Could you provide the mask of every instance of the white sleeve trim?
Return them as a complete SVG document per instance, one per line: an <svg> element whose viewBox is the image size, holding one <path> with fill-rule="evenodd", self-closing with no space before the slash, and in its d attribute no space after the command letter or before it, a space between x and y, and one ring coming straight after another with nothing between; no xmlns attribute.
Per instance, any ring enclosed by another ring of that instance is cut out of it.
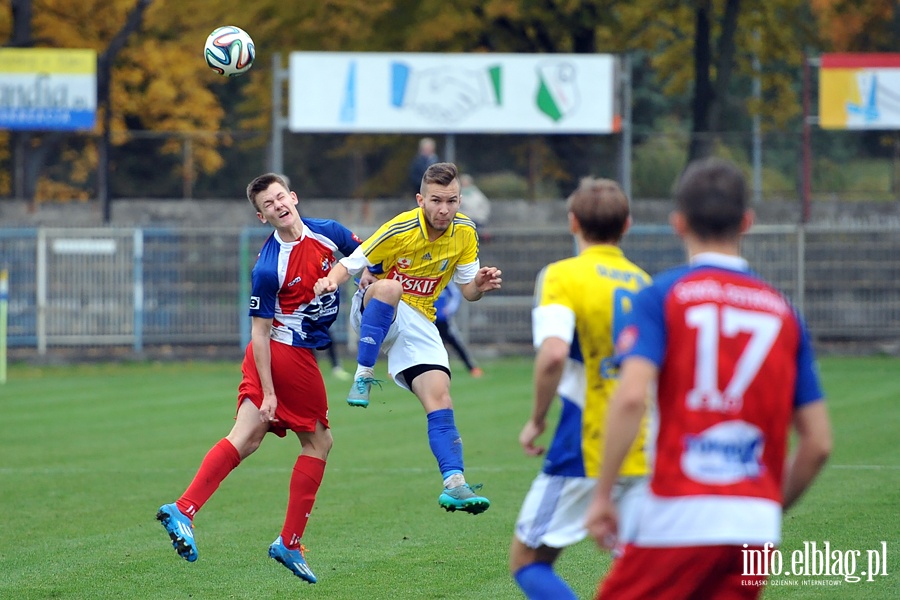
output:
<svg viewBox="0 0 900 600"><path fill-rule="evenodd" d="M461 285L463 285L475 279L475 276L480 268L480 262L477 258L476 262L465 265L457 265L453 277L453 281Z"/></svg>
<svg viewBox="0 0 900 600"><path fill-rule="evenodd" d="M362 246L358 246L349 256L341 258L339 262L347 269L350 274L354 276L361 272L364 269L372 265L367 258L364 253Z"/></svg>
<svg viewBox="0 0 900 600"><path fill-rule="evenodd" d="M550 304L535 307L532 311L532 323L533 343L535 348L539 348L545 339L551 337L559 338L569 344L573 342L575 329L575 313L568 307L558 304Z"/></svg>

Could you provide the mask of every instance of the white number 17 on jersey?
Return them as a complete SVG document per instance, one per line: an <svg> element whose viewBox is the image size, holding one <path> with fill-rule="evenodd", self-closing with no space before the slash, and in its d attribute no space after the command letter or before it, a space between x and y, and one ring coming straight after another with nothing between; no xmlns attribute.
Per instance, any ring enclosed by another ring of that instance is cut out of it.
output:
<svg viewBox="0 0 900 600"><path fill-rule="evenodd" d="M769 353L781 329L782 319L769 313L739 309L732 306L709 303L690 307L685 313L686 324L697 331L694 380L694 387L688 393L686 399L687 408L693 410L707 410L719 412L737 412L742 406L744 393L755 378ZM733 375L724 390L718 390L718 372L719 340L724 337L733 339L740 333L749 333L749 340L736 363Z"/></svg>

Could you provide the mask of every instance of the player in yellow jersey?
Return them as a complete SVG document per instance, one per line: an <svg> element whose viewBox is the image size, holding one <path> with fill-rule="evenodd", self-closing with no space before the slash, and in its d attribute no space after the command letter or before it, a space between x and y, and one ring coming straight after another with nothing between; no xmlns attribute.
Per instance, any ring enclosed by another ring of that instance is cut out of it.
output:
<svg viewBox="0 0 900 600"><path fill-rule="evenodd" d="M631 222L628 199L614 180L585 178L567 201L569 227L576 239L578 256L547 265L538 276L532 320L534 345L538 349L534 366L533 412L518 437L525 453L532 456L544 455L544 448L535 444L546 428L546 416L556 394L563 401L559 422L542 467L525 498L516 525L510 551L510 571L528 599L574 600L577 596L552 567L563 549L587 537L584 519L598 477L606 409L616 382L612 362L616 335L633 296L650 283L650 276L627 259L618 245ZM620 475L619 500L623 516L644 494L647 465L642 438L635 443Z"/></svg>
<svg viewBox="0 0 900 600"><path fill-rule="evenodd" d="M388 358L388 369L396 384L415 393L427 414L429 443L445 482L438 503L448 511L460 510L474 514L484 512L491 505L488 499L475 493L481 486L471 486L465 481L461 438L456 428L450 391L450 375L448 355L435 324L434 302L451 279L457 282L466 300L477 301L487 292L501 288L501 271L495 267L481 267L478 256L478 239L474 223L458 211L461 198L458 170L453 163L435 163L425 171L417 198L418 208L400 214L384 224L349 256L342 259L315 287L315 294L332 292L353 275L360 275L360 288L354 296L351 311L351 324L359 334L358 366L347 402L353 406L368 406L371 387L375 382L374 367L379 351L383 350Z"/></svg>

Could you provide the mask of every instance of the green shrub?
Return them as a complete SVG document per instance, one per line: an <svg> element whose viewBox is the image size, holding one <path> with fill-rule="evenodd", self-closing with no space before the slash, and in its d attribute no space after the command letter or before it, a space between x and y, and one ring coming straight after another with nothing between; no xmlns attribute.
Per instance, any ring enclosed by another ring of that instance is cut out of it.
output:
<svg viewBox="0 0 900 600"><path fill-rule="evenodd" d="M504 198L513 199L519 199L528 197L528 184L526 178L513 172L507 171L502 171L480 175L475 179L475 183L489 199L500 199Z"/></svg>

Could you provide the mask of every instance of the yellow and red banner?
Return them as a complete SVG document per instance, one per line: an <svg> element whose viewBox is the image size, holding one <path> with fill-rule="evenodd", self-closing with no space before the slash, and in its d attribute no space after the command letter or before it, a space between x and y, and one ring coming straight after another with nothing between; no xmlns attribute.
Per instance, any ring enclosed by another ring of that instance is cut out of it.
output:
<svg viewBox="0 0 900 600"><path fill-rule="evenodd" d="M891 130L900 129L900 53L838 53L821 55L819 70L819 125L826 129L858 129Z"/></svg>

